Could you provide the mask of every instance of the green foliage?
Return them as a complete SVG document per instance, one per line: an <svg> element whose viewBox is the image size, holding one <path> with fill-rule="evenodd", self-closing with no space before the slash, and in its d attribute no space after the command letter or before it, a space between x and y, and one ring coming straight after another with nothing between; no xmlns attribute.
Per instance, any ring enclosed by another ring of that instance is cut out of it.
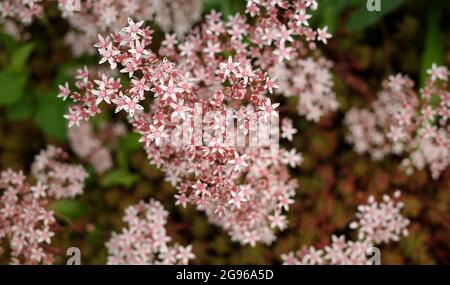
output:
<svg viewBox="0 0 450 285"><path fill-rule="evenodd" d="M7 68L0 72L0 104L8 106L7 111L8 118L15 121L27 119L32 117L37 126L48 136L61 142L67 140L67 122L63 117L66 112L67 104L58 98L56 95L57 86L62 83L71 79L69 70L74 70L77 65L74 61L61 65L58 69L54 82L52 91L35 90L36 86L31 86L29 90L25 88L28 74L27 65L28 59L33 51L35 45L31 43L32 44L16 45L16 49L12 54L10 63ZM14 44L10 43L8 45L12 46Z"/></svg>
<svg viewBox="0 0 450 285"><path fill-rule="evenodd" d="M27 77L26 73L22 72L17 72L10 69L6 69L0 72L0 105L11 105L18 101L24 94L25 92L24 88L26 83Z"/></svg>
<svg viewBox="0 0 450 285"><path fill-rule="evenodd" d="M245 10L245 1L241 0L207 0L204 4L203 9L205 13L212 11L210 10L215 10L222 13L225 17L236 14L236 13L241 12Z"/></svg>
<svg viewBox="0 0 450 285"><path fill-rule="evenodd" d="M17 48L19 45L19 43L12 37L8 34L3 32L0 32L0 46L4 48L4 49L8 55L12 54Z"/></svg>
<svg viewBox="0 0 450 285"><path fill-rule="evenodd" d="M128 170L130 162L129 158L132 153L137 151L141 149L141 145L139 142L139 135L135 133L130 132L121 139L119 146L115 154L115 163L117 168L112 170L103 176L100 183L102 187L122 186L129 189L135 185L140 179L140 175L134 173Z"/></svg>
<svg viewBox="0 0 450 285"><path fill-rule="evenodd" d="M442 64L444 52L443 35L440 24L441 16L441 6L437 2L432 2L429 9L428 14L428 25L426 35L424 50L422 57L421 68L421 86L425 85L427 74L427 70L431 67L433 63Z"/></svg>
<svg viewBox="0 0 450 285"><path fill-rule="evenodd" d="M35 46L33 43L30 43L20 47L18 50L13 53L10 64L10 69L18 72L21 71L26 70L26 64L30 56L33 51Z"/></svg>
<svg viewBox="0 0 450 285"><path fill-rule="evenodd" d="M136 133L129 133L123 137L120 142L120 149L127 153L133 152L139 150L141 147L141 145L139 141L140 135Z"/></svg>
<svg viewBox="0 0 450 285"><path fill-rule="evenodd" d="M60 65L57 70L56 75L54 78L53 83L53 88L57 89L59 85L63 85L67 82L71 85L74 81L74 73L77 69L81 67L84 61L85 60L79 59L81 60L72 60L68 62L66 62Z"/></svg>
<svg viewBox="0 0 450 285"><path fill-rule="evenodd" d="M357 4L361 0L324 0L319 3L318 10L312 15L311 22L314 26L328 26L330 32L334 32L336 29L337 23L340 15L345 9L353 6Z"/></svg>
<svg viewBox="0 0 450 285"><path fill-rule="evenodd" d="M335 32L339 20L345 11L352 10L348 18L346 27L350 32L362 30L380 21L383 17L402 6L407 1L403 0L381 0L381 4L382 10L379 12L375 11L371 12L367 10L367 0L324 0L319 3L319 8L312 16L311 23L315 26L328 26L330 32Z"/></svg>
<svg viewBox="0 0 450 285"><path fill-rule="evenodd" d="M66 199L62 200L59 200L54 202L50 204L49 209L55 212L55 213L63 218L71 220L71 221L76 220L80 218L84 215L85 215L88 209L88 206L84 203L80 201L76 200L73 200Z"/></svg>
<svg viewBox="0 0 450 285"><path fill-rule="evenodd" d="M381 11L377 12L376 10L372 12L367 10L366 0L361 0L359 4L359 8L352 12L346 27L350 31L355 31L364 29L376 23L382 19L386 15L390 13L400 7L406 0L381 0Z"/></svg>
<svg viewBox="0 0 450 285"><path fill-rule="evenodd" d="M11 59L8 66L0 72L0 105L7 106L11 105L20 100L25 93L25 87L28 75L27 72L26 63L34 48L34 44L30 43L19 47L13 50L16 43L7 37L1 37L2 43L6 48Z"/></svg>
<svg viewBox="0 0 450 285"><path fill-rule="evenodd" d="M106 174L102 178L100 182L100 185L105 188L115 186L122 186L126 188L131 188L138 180L139 182L139 175L132 173L129 171L125 169L114 169Z"/></svg>
<svg viewBox="0 0 450 285"><path fill-rule="evenodd" d="M30 118L34 112L35 110L34 102L33 97L30 93L26 93L22 98L7 108L7 115L9 120L14 121L24 120Z"/></svg>
<svg viewBox="0 0 450 285"><path fill-rule="evenodd" d="M66 111L66 103L65 103L57 97L55 93L51 92L37 97L37 108L34 120L37 126L47 135L57 140L61 141L65 141L67 138L67 122L64 117L63 117Z"/></svg>
<svg viewBox="0 0 450 285"><path fill-rule="evenodd" d="M324 7L323 12L323 17L322 21L321 26L328 26L330 32L334 32L336 30L336 26L340 12L347 6L349 2L344 0L339 0L335 1L334 5L329 5Z"/></svg>

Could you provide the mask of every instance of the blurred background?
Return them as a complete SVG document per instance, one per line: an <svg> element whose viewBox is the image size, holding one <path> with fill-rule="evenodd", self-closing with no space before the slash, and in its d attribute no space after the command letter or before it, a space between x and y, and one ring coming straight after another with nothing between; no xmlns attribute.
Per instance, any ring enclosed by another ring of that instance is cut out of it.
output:
<svg viewBox="0 0 450 285"><path fill-rule="evenodd" d="M126 206L151 198L161 201L170 214L168 225L169 235L183 244L192 243L196 257L194 264L278 264L282 253L298 249L305 245L326 245L333 234L351 233L346 226L352 220L358 204L364 203L370 194L380 197L384 193L392 194L396 189L402 190L405 203L404 213L412 222L408 237L382 248L382 264L450 264L450 169L446 170L438 180L432 180L427 171L418 171L409 178L399 168L400 158L390 157L378 162L372 161L368 155L357 155L345 141L344 114L351 107L366 107L374 100L384 78L390 74L403 73L414 79L419 86L423 84L425 71L434 62L450 66L450 0L396 0L382 1L382 12L367 12L365 0L321 0L311 22L315 26L328 25L333 37L322 53L335 62L334 73L340 109L335 113L322 119L318 125L297 116L294 103L283 115L291 117L298 132L291 146L302 152L305 158L304 163L292 172L299 182L295 201L288 215L289 227L278 235L278 240L271 246L243 247L231 241L226 233L207 222L205 215L190 207L183 209L174 205L174 190L155 166L150 165L138 143L136 135L128 134L107 141L106 146L112 152L113 168L100 175L89 164L79 160L90 172L84 194L77 199L54 202L51 206L63 226L53 239L52 250L62 256L57 263L65 263L65 250L73 245L81 249L83 264L105 264L107 253L104 244L109 238L112 231L118 231L124 226L122 215ZM48 12L29 26L30 40L18 41L0 30L0 169L23 169L27 171L35 155L48 144L55 144L71 152L64 114L68 105L56 98L59 85L67 81L73 83L73 71L83 66L95 66L99 59L94 56L75 57L64 43L64 37L70 26L60 17L57 7ZM202 8L205 13L213 9L228 15L244 11L244 0L207 0ZM93 131L100 133L105 123L117 119L106 112L92 120ZM154 47L156 51L164 35L155 24L150 25L156 29ZM0 263L7 263L0 255Z"/></svg>

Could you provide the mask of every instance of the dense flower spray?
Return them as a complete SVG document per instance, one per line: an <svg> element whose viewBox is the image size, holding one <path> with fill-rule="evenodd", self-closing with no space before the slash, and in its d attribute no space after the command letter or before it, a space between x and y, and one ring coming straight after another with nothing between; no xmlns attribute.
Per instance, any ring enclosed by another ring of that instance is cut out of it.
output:
<svg viewBox="0 0 450 285"><path fill-rule="evenodd" d="M49 202L56 199L71 198L83 193L83 184L87 174L81 166L63 162L68 156L62 149L50 146L37 155L31 169L33 183L29 182L22 171L5 170L0 173L0 188L2 192L0 198L0 242L9 241L11 264L52 264L54 255L47 250L45 246L51 243L51 239L55 233L51 228L57 224L53 212L47 209Z"/></svg>
<svg viewBox="0 0 450 285"><path fill-rule="evenodd" d="M282 255L283 264L290 265L321 265L325 264L340 265L368 265L372 264L371 255L375 253L373 249L375 246L389 243L393 241L397 241L403 236L408 236L407 226L410 224L409 220L403 217L400 212L403 207L403 203L399 201L400 196L400 192L396 191L393 198L384 194L382 202L376 202L373 196L369 197L367 205L360 205L356 214L357 221L351 223L349 228L357 230L357 238L355 241L347 240L345 236L332 236L332 241L330 245L322 249L311 247L306 247L301 250Z"/></svg>
<svg viewBox="0 0 450 285"><path fill-rule="evenodd" d="M107 263L113 265L122 265L133 264L137 265L144 264L161 264L165 265L180 264L188 264L189 260L196 258L192 252L192 245L184 247L178 244L169 246L170 238L167 234L165 227L167 220L168 213L158 201L154 200L150 200L147 204L142 201L138 204L127 208L125 212L124 220L129 226L119 234L114 233L106 245L108 252L108 259Z"/></svg>
<svg viewBox="0 0 450 285"><path fill-rule="evenodd" d="M391 76L384 82L382 90L370 109L357 110L353 109L348 112L345 121L349 129L347 138L349 142L355 145L355 150L360 153L370 153L374 159L380 159L389 154L396 154L405 156L402 165L408 174L412 174L414 170L428 168L431 172L433 178L437 179L440 175L450 164L450 127L449 123L450 113L450 93L448 89L448 68L434 65L428 72L429 77L424 88L418 94L414 89L414 82L406 76L401 75Z"/></svg>
<svg viewBox="0 0 450 285"><path fill-rule="evenodd" d="M72 106L67 117L71 125L76 125L101 111L98 105L103 101L115 105L117 111L126 111L136 131L141 134L141 140L152 162L161 167L167 174L167 179L178 187L177 203L184 206L189 202L206 211L212 221L221 224L228 230L235 240L253 244L257 241L271 242L274 238L272 231L278 225L284 229L286 221L281 212L289 208L296 185L295 180L290 180L286 165L290 164L294 166L301 161L301 157L293 151L278 150L276 154L269 158L262 157L263 148L236 147L232 144L227 144L220 136L226 128L226 120L206 116L206 112L227 113L233 104L238 106L235 113L244 134L248 137L252 125L245 120L253 116L257 120L267 120L278 115L275 111L277 104L272 104L268 98L264 96L269 78L258 69L246 79L238 75L237 65L230 56L227 62L231 70L223 72L215 91L211 91L214 99L208 102L208 94L197 92L198 88L189 75L183 73L167 60L158 60L156 55L146 48L150 44L151 32L148 28L141 28L142 22L136 23L129 19L129 25L122 32L106 38L100 37L99 50L103 57L101 62L108 61L112 67L122 66L121 71L131 76L131 85L123 88L120 79L109 78L104 74L100 80L90 81L89 72L85 69L79 71L77 86L81 92L73 92L62 86L60 96L64 98L70 97L79 103ZM197 115L201 117L203 128L208 129L213 136L208 139L194 132L192 122ZM166 138L183 131L183 128L193 135L188 142L179 144ZM143 112L145 95L150 89L155 95L149 112ZM238 107L245 102L249 102L247 106ZM274 219L279 222L271 223Z"/></svg>
<svg viewBox="0 0 450 285"><path fill-rule="evenodd" d="M67 116L70 125L76 125L101 111L99 105L103 102L115 106L116 112L125 111L137 132L141 134L141 141L151 161L167 173L167 179L178 189L177 204L184 206L189 203L206 212L211 221L220 225L227 230L233 239L244 244L254 244L259 241L270 243L275 239L274 230L285 228L287 222L283 212L288 210L295 192L296 182L290 178L287 165L294 166L302 162L302 158L295 150L273 149L270 144L253 148L251 134L256 131L254 123L266 123L278 118L277 104L273 104L268 96L278 87L275 79L261 70L274 62L283 62L291 59L290 53L295 53L290 37L305 38L307 43L318 39L324 41L329 37L325 30L316 32L307 26L307 9L315 9L317 2L310 1L266 3L268 8L250 1L247 12L254 17L255 26L251 26L245 16L237 15L230 18L228 22L220 21L220 15L214 12L207 16L207 22L186 36L186 40L178 45L176 37L168 36L160 53L169 58L160 60L149 48L152 30L143 27L143 22L128 21L128 26L120 32L110 36L99 36L99 41L96 45L102 57L100 63L108 62L112 68L128 75L131 82L123 84L119 78L113 78L103 75L97 81L90 78L88 69L80 70L76 84L78 91L73 92L62 86L60 97L64 98L70 97L77 103L71 107ZM229 127L235 127L241 132L244 144L236 144L233 136L224 135ZM291 139L295 131L289 121L284 121L282 137ZM260 28L274 30L275 37L269 41L262 41ZM261 50L272 51L277 56L264 58L257 55ZM278 141L278 127L265 130ZM187 134L188 142L175 143L179 134ZM153 100L145 111L147 94L153 94ZM202 129L198 134L195 125L199 123ZM244 37L251 40L250 44L245 44ZM311 43L304 48L315 45ZM204 133L212 134L205 137Z"/></svg>

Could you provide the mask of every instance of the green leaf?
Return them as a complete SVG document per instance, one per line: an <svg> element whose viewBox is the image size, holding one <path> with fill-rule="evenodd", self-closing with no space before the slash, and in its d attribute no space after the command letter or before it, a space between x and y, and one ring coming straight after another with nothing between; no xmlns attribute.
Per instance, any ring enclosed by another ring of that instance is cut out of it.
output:
<svg viewBox="0 0 450 285"><path fill-rule="evenodd" d="M2 32L0 32L0 42L3 47L4 45L4 47L6 51L9 55L13 53L18 47L19 45L18 41L16 40L10 35L6 33Z"/></svg>
<svg viewBox="0 0 450 285"><path fill-rule="evenodd" d="M336 29L337 22L340 15L343 10L350 6L355 5L355 0L323 0L321 1L317 11L312 14L311 23L314 26L328 26L328 30L333 33ZM360 0L356 0L358 2Z"/></svg>
<svg viewBox="0 0 450 285"><path fill-rule="evenodd" d="M115 157L115 162L118 167L124 169L128 167L128 158L127 153L123 150L119 148L116 152Z"/></svg>
<svg viewBox="0 0 450 285"><path fill-rule="evenodd" d="M135 183L139 180L139 176L136 174L134 174L125 169L116 169L109 172L102 178L100 182L101 186L105 187L118 186L123 186L127 188L130 188Z"/></svg>
<svg viewBox="0 0 450 285"><path fill-rule="evenodd" d="M37 111L35 117L35 122L42 131L47 135L51 137L60 141L65 141L67 138L67 122L63 115L66 113L66 104L62 100L58 100L57 96L52 93L44 96L37 96L38 105L37 106Z"/></svg>
<svg viewBox="0 0 450 285"><path fill-rule="evenodd" d="M30 43L23 46L18 49L13 53L9 68L14 71L20 71L25 69L26 65L26 63L34 48L35 47L33 43Z"/></svg>
<svg viewBox="0 0 450 285"><path fill-rule="evenodd" d="M241 11L245 11L245 2L241 0L207 0L204 4L203 8L204 12L208 13L212 10L214 10L218 11L222 13L224 17L228 17L229 15L233 15Z"/></svg>
<svg viewBox="0 0 450 285"><path fill-rule="evenodd" d="M374 11L372 12L367 10L366 0L362 0L359 8L354 11L351 15L346 27L350 31L355 31L364 29L376 23L389 13L395 10L401 6L406 0L381 0L381 11Z"/></svg>
<svg viewBox="0 0 450 285"><path fill-rule="evenodd" d="M15 121L24 120L32 116L32 115L34 111L34 106L33 97L27 93L18 101L12 105L7 108L7 115L10 120Z"/></svg>
<svg viewBox="0 0 450 285"><path fill-rule="evenodd" d="M428 24L426 37L425 42L424 52L422 56L421 67L421 84L422 88L425 85L427 76L427 70L431 67L433 63L442 64L443 60L444 52L444 46L443 33L440 26L441 12L440 5L434 3L431 5L428 14Z"/></svg>
<svg viewBox="0 0 450 285"><path fill-rule="evenodd" d="M70 220L75 220L80 218L87 212L88 208L87 204L77 200L71 200L68 199L64 200L59 200L54 202L49 205L49 209L53 211L57 214L62 216Z"/></svg>
<svg viewBox="0 0 450 285"><path fill-rule="evenodd" d="M104 242L103 238L103 234L99 227L95 225L94 226L93 230L89 232L87 238L88 236L89 243L93 245L102 245Z"/></svg>
<svg viewBox="0 0 450 285"><path fill-rule="evenodd" d="M73 81L75 72L78 66L74 63L70 62L69 63L65 63L60 65L55 76L53 84L55 88L66 83L68 81L70 85Z"/></svg>
<svg viewBox="0 0 450 285"><path fill-rule="evenodd" d="M82 56L75 59L69 60L59 65L56 75L53 81L53 85L56 89L59 85L63 85L67 82L71 85L74 83L75 75L78 69L82 69L85 66L91 66L97 64L98 62L94 57L85 55L87 56ZM124 77L128 79L128 76Z"/></svg>
<svg viewBox="0 0 450 285"><path fill-rule="evenodd" d="M25 84L27 80L27 74L24 72L15 72L9 69L6 69L0 72L0 105L11 105L19 100L24 94L24 90Z"/></svg>
<svg viewBox="0 0 450 285"><path fill-rule="evenodd" d="M140 135L136 133L129 133L121 139L120 144L120 149L127 153L134 152L140 149L141 147L141 143L139 142L140 136Z"/></svg>

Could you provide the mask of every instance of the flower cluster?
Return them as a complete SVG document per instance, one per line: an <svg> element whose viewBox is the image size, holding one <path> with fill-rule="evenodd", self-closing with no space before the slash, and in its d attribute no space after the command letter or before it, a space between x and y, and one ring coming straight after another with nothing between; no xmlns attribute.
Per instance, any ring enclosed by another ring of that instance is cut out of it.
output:
<svg viewBox="0 0 450 285"><path fill-rule="evenodd" d="M95 50L92 45L96 42L98 33L103 34L114 32L125 25L128 17L146 20L153 20L166 32L172 31L178 34L182 34L188 30L193 23L200 18L203 0L173 0L169 1L165 0L101 0L95 1L89 0L81 2L80 11L75 11L67 8L65 1L60 0L59 5L64 17L66 18L73 29L66 35L66 43L71 47L74 54L79 55L85 53L93 54Z"/></svg>
<svg viewBox="0 0 450 285"><path fill-rule="evenodd" d="M414 82L405 75L390 76L383 84L384 88L379 94L378 98L369 110L361 110L353 109L348 112L345 121L349 129L348 141L355 145L355 150L360 153L370 153L374 159L380 159L389 154L402 154L406 157L402 163L408 174L412 174L415 169L429 168L433 178L437 179L440 175L450 164L450 126L449 122L450 114L450 93L448 89L448 72L447 68L435 65L428 71L429 77L424 88L418 93L414 91Z"/></svg>
<svg viewBox="0 0 450 285"><path fill-rule="evenodd" d="M292 60L283 65L277 65L269 71L271 74L278 79L279 85L277 93L284 94L288 97L293 96L298 96L297 110L300 115L311 121L318 122L324 116L337 110L338 106L336 95L333 90L334 84L331 71L332 63L321 56L316 61L311 57L304 59L299 58L295 60Z"/></svg>
<svg viewBox="0 0 450 285"><path fill-rule="evenodd" d="M225 21L221 19L221 14L214 11L206 16L206 21L194 29L181 44L174 35L168 35L163 43L160 53L178 64L178 68L193 75L198 80L197 85L207 92L217 83L217 76L227 75L232 73L243 79L245 86L257 67L268 72L272 77L265 85L271 94L277 89L277 94L294 95L299 97L298 114L305 115L308 119L317 121L323 115L338 108L334 92L332 91L333 83L330 70L331 64L319 56L318 60L308 52L316 49L316 41L326 42L331 37L326 28L315 30L309 27L309 10L317 10L317 1L277 1L263 0L261 1L247 1L247 15L236 14ZM233 55L233 62L228 62L229 69L226 63L226 54ZM275 77L280 79L280 83L275 81ZM222 72L217 74L218 69Z"/></svg>
<svg viewBox="0 0 450 285"><path fill-rule="evenodd" d="M237 241L253 244L257 241L274 241L273 228L284 228L286 222L282 212L287 209L295 192L295 180L290 180L286 165L294 166L301 162L301 156L293 150L289 152L281 149L276 149L271 158L263 157L271 147L253 148L229 143L222 135L231 123L224 116L233 109L233 125L235 120L243 134L243 142L248 142L250 133L254 132L251 121L268 122L278 118L277 108L265 94L273 89L273 80L259 69L252 70L249 62L235 61L231 55L208 73L209 79L204 79L201 74L191 74L180 61L180 67L166 60L159 60L156 54L147 48L150 44L152 31L148 28L141 28L143 22L134 23L130 18L128 26L118 33L105 37L99 36L97 47L102 57L100 63L108 62L113 70L121 65L120 72L128 74L132 81L129 85L122 86L120 79L111 78L103 74L99 80L90 80L88 70L79 70L76 85L79 91L73 92L66 88L61 88L60 98L70 97L77 103L71 107L67 116L70 125L76 125L101 111L98 105L104 102L115 106L116 112L125 111L137 132L141 135L141 141L151 161L165 171L168 180L178 188L177 203L184 205L190 203L207 212L213 222L220 223ZM191 135L186 143L176 144L173 137L186 132ZM151 91L154 97L148 112L144 112L145 99ZM198 116L203 129L198 133L195 127ZM203 82L208 80L214 81L205 88ZM206 130L213 135L206 137L201 133Z"/></svg>
<svg viewBox="0 0 450 285"><path fill-rule="evenodd" d="M321 56L316 47L316 41L326 44L331 37L327 27L314 30L309 26L310 12L316 10L318 6L318 2L314 0L307 0L303 1L294 1L290 6L288 1L247 1L247 11L252 17L261 16L257 19L258 25L251 37L260 49L260 53L253 54L257 61L272 77L277 78L278 87L276 93L289 97L293 96L298 97L297 110L299 115L304 116L308 120L316 122L323 116L336 110L338 106L335 94L333 90L334 84L331 72L332 63ZM274 10L277 5L283 9L283 13L277 17ZM252 54L256 51L252 49Z"/></svg>
<svg viewBox="0 0 450 285"><path fill-rule="evenodd" d="M125 126L122 124L105 124L99 127L98 133L94 133L93 129L88 122L82 122L79 126L70 128L68 132L68 136L70 143L72 149L78 157L92 164L97 173L101 174L107 171L113 167L113 163L109 149L104 146L107 142L110 144L117 144L118 139L125 134L126 130Z"/></svg>
<svg viewBox="0 0 450 285"><path fill-rule="evenodd" d="M46 250L46 246L51 243L51 239L55 234L52 228L56 223L53 212L47 209L48 202L56 199L71 198L82 193L83 189L83 183L87 175L81 166L62 162L68 157L61 149L51 146L37 155L31 169L34 183L30 184L22 171L7 170L0 173L0 189L3 193L0 197L0 242L8 239L11 252L11 264L52 264L54 256Z"/></svg>
<svg viewBox="0 0 450 285"><path fill-rule="evenodd" d="M63 16L69 23L72 29L66 36L66 43L71 47L74 54L79 55L86 53L93 54L96 50L92 47L96 40L98 33L105 34L116 30L125 25L128 17L148 20L152 20L166 32L174 32L181 35L187 31L195 21L199 19L201 15L203 0L114 0L55 0ZM17 38L21 38L26 34L22 27L31 25L35 17L40 17L43 13L44 9L43 5L45 1L41 0L5 0L0 3L0 20L6 32Z"/></svg>
<svg viewBox="0 0 450 285"><path fill-rule="evenodd" d="M35 17L41 16L43 11L42 0L5 0L0 3L0 23L2 23L5 31L18 39L20 37L22 32L21 27L30 25Z"/></svg>
<svg viewBox="0 0 450 285"><path fill-rule="evenodd" d="M149 203L140 202L139 204L128 207L125 212L124 221L127 223L128 227L118 234L113 232L111 239L107 242L106 246L108 250L108 259L107 263L113 265L127 265L131 264L138 265L160 264L167 265L178 264L183 265L188 264L189 260L196 258L192 252L192 245L184 247L178 244L171 246L168 244L171 239L167 234L165 227L167 220L168 213L158 201L150 199Z"/></svg>
<svg viewBox="0 0 450 285"><path fill-rule="evenodd" d="M383 201L379 203L375 201L373 196L369 197L368 204L359 206L356 215L357 221L351 223L349 228L357 230L358 236L357 241L347 240L345 236L332 236L332 240L331 244L322 249L311 247L306 247L301 250L282 255L283 264L290 265L321 265L325 264L340 265L371 265L370 256L376 252L373 251L374 246L399 240L403 236L407 236L408 232L407 228L409 224L409 220L403 217L400 212L403 207L403 203L399 201L400 192L396 191L393 198L387 195L383 195Z"/></svg>

